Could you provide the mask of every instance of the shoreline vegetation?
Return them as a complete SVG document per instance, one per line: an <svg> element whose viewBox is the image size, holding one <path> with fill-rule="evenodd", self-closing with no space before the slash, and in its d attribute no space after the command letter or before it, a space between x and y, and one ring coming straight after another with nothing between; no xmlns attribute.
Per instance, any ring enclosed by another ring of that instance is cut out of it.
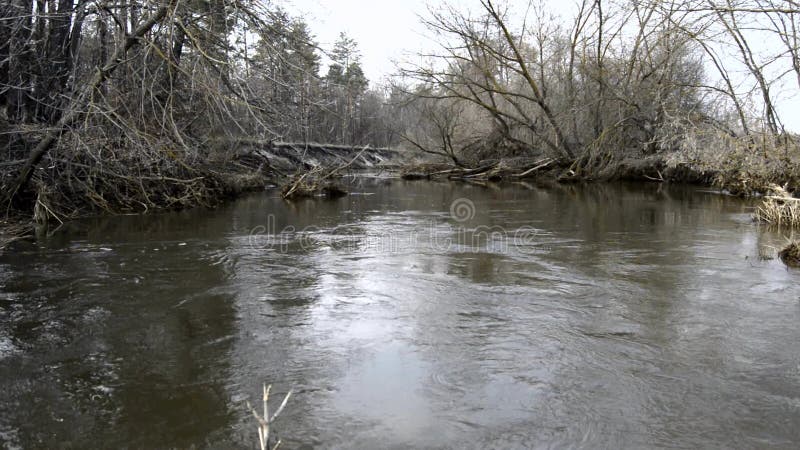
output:
<svg viewBox="0 0 800 450"><path fill-rule="evenodd" d="M0 178L4 210L0 242L32 235L34 226L56 227L68 220L89 215L138 213L212 205L244 193L278 183L287 197L341 194L330 181L347 170L395 168L403 178L443 178L479 184L501 179L534 179L559 182L622 180L693 183L714 186L735 196L766 195L758 217L769 224L798 225L793 195L800 189L800 137L785 128L778 105L783 91L800 89L800 2L767 0L579 1L569 17L554 17L541 2L522 9L513 2L482 0L474 11L448 4L431 7L421 20L438 48L399 65L391 82L372 86L363 73L358 43L343 33L330 49L319 46L306 22L273 5L232 0L196 3L171 0L140 0L114 5L75 0L14 0L0 5Z"/></svg>

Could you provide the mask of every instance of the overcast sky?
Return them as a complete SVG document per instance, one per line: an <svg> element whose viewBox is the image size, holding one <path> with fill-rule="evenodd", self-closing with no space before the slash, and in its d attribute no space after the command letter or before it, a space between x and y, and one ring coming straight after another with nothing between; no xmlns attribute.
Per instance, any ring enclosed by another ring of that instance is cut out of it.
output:
<svg viewBox="0 0 800 450"><path fill-rule="evenodd" d="M422 36L424 31L416 15L426 11L426 0L282 0L277 2L291 13L303 15L322 48L330 49L340 33L344 31L358 42L362 55L362 65L370 82L379 82L394 70L392 61L402 57L407 53L423 48L425 41Z"/></svg>

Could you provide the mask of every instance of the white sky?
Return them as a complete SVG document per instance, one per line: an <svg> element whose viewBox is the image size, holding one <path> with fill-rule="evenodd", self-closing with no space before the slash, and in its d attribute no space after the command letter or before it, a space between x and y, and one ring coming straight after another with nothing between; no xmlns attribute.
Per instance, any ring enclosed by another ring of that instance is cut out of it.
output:
<svg viewBox="0 0 800 450"><path fill-rule="evenodd" d="M304 17L321 48L330 49L342 30L357 41L362 54L362 66L372 85L380 84L395 71L395 61L411 58L420 51L435 49L436 45L428 39L429 34L419 20L418 15L426 16L428 4L435 6L443 4L442 0L272 0L291 14ZM789 130L800 131L800 101L796 82L781 86L775 86L775 94L781 118ZM549 13L567 18L571 16L576 0L545 0ZM471 9L477 4L476 0L450 0L451 4ZM527 4L527 1L509 1L516 6Z"/></svg>
<svg viewBox="0 0 800 450"><path fill-rule="evenodd" d="M278 3L291 13L304 16L322 49L330 49L342 30L357 41L362 55L362 66L371 83L379 83L394 71L393 61L400 59L405 55L424 48L426 41L423 35L424 29L419 23L417 15L426 13L426 0L279 0Z"/></svg>

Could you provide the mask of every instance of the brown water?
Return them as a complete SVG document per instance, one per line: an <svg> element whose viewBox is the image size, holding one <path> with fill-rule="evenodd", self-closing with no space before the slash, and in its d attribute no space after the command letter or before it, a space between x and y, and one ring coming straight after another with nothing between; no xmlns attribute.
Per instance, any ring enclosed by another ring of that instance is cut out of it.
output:
<svg viewBox="0 0 800 450"><path fill-rule="evenodd" d="M518 184L495 189L466 185L360 179L354 189L360 194L334 201L283 202L270 192L247 198L220 209L78 222L35 244L21 244L0 258L0 443L5 447L256 447L255 425L243 402L257 402L261 382L272 382L278 395L292 388L295 393L275 427L287 448L502 448L561 447L798 448L800 437L800 272L757 258L759 245L781 245L786 237L751 224L746 202L697 189L654 185L594 185L544 189Z"/></svg>

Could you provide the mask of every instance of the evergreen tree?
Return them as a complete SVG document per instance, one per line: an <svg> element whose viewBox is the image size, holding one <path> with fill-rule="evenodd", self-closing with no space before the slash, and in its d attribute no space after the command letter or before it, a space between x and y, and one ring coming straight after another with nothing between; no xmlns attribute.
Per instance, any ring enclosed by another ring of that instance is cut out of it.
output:
<svg viewBox="0 0 800 450"><path fill-rule="evenodd" d="M361 137L358 132L360 125L361 102L368 87L368 81L361 66L360 57L357 42L344 33L341 33L330 54L332 62L325 78L325 82L330 113L334 117L328 117L326 121L330 132L328 138L344 144L355 144L360 143Z"/></svg>
<svg viewBox="0 0 800 450"><path fill-rule="evenodd" d="M285 139L298 140L313 140L312 122L320 91L319 80L320 58L316 51L317 47L306 23L300 19L294 19L280 9L273 14L269 25L262 31L253 62L257 73L257 90L266 94L265 101L269 102L275 114L272 121Z"/></svg>

